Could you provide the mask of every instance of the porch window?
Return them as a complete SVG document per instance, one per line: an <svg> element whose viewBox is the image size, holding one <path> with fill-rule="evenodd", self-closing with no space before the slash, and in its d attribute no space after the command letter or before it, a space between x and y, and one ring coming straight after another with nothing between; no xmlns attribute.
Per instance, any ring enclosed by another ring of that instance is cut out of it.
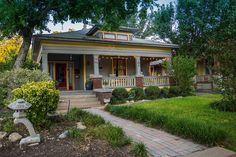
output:
<svg viewBox="0 0 236 157"><path fill-rule="evenodd" d="M127 60L125 59L113 59L113 74L115 74L115 76L123 76L127 75Z"/></svg>
<svg viewBox="0 0 236 157"><path fill-rule="evenodd" d="M118 34L117 35L117 40L128 40L128 35Z"/></svg>

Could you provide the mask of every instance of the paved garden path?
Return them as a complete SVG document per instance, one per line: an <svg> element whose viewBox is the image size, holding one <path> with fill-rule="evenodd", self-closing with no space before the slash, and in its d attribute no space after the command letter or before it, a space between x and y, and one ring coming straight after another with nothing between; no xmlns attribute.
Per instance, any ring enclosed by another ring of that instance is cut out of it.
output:
<svg viewBox="0 0 236 157"><path fill-rule="evenodd" d="M129 120L124 119L114 116L107 112L101 109L95 108L86 109L86 112L87 111L94 114L99 115L105 119L107 121L111 122L113 125L121 127L129 137L130 137L135 141L141 141L147 146L149 153L156 157L162 156L160 157L177 156L184 156L192 153L198 151L206 149L206 147L178 137L162 131L152 128L147 127L141 124L136 123Z"/></svg>

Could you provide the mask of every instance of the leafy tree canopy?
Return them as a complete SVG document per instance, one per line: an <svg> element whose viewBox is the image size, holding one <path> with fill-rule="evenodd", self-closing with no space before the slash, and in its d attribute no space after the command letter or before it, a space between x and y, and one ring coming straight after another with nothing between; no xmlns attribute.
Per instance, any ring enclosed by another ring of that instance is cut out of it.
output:
<svg viewBox="0 0 236 157"><path fill-rule="evenodd" d="M153 5L155 0L118 0L120 1L108 0L104 1L98 0L74 0L76 1L68 0L46 0L42 1L34 0L30 1L26 0L0 0L0 37L11 37L17 34L23 37L23 42L17 57L15 64L15 68L23 67L22 66L28 52L30 46L33 33L37 30L41 32L44 30L48 30L47 24L50 20L50 17L52 17L54 23L62 23L70 18L74 22L80 22L90 20L95 24L99 24L105 28L109 30L113 29L118 28L119 24L123 21L129 16L138 12L144 16L149 8Z"/></svg>

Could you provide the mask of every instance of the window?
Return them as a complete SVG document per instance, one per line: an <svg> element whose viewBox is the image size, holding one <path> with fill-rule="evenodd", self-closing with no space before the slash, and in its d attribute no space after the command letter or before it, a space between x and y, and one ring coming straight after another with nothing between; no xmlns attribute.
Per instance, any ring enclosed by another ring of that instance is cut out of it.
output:
<svg viewBox="0 0 236 157"><path fill-rule="evenodd" d="M104 38L107 39L115 39L115 34L109 33L104 33Z"/></svg>
<svg viewBox="0 0 236 157"><path fill-rule="evenodd" d="M117 37L118 40L128 40L128 35L118 34Z"/></svg>

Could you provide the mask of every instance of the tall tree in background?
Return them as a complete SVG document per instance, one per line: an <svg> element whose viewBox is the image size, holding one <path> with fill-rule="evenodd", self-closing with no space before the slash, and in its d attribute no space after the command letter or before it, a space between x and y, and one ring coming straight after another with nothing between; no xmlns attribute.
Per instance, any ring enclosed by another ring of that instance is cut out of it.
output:
<svg viewBox="0 0 236 157"><path fill-rule="evenodd" d="M141 15L145 15L150 6L152 6L155 0L121 0L117 1L109 0L105 1L95 0L82 0L78 1L66 0L52 0L36 1L20 0L22 1L14 0L0 0L0 37L11 37L15 35L19 35L22 37L23 41L16 60L14 67L18 68L22 67L27 55L31 42L32 36L35 31L41 31L48 30L47 25L50 20L51 15L53 23L61 23L70 19L74 22L81 22L87 20L91 20L92 23L101 25L105 28L109 30L113 29L118 27L121 22L133 14L135 14L139 11Z"/></svg>

